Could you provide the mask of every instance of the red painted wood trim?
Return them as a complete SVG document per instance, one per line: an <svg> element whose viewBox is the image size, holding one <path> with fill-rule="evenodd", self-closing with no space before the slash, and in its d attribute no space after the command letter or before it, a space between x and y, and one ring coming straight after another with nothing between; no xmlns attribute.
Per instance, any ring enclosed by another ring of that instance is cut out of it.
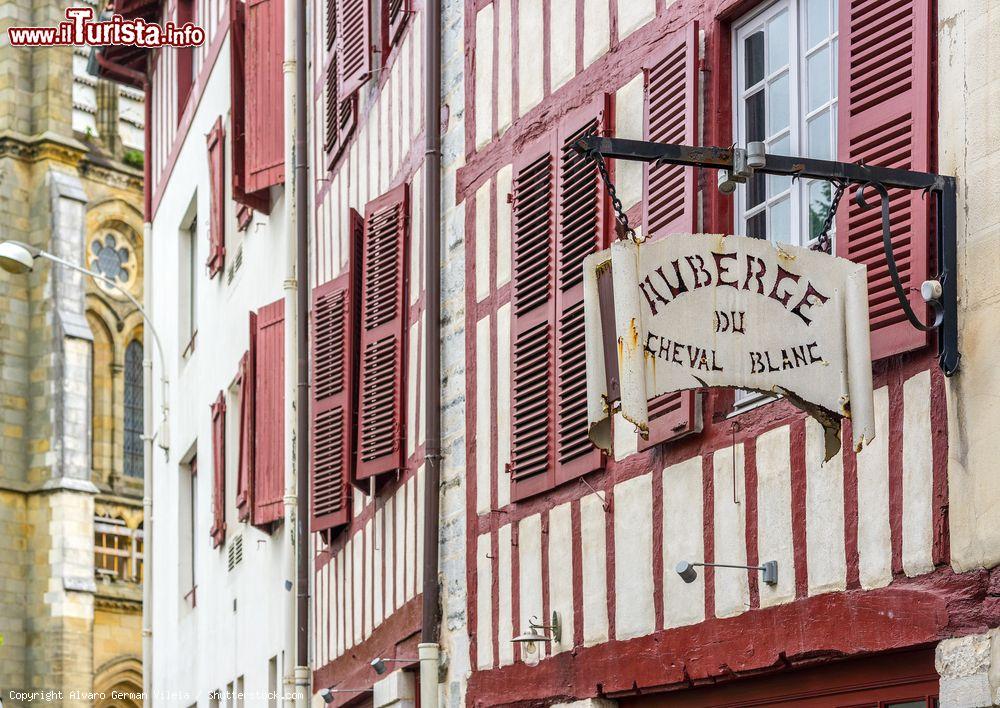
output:
<svg viewBox="0 0 1000 708"><path fill-rule="evenodd" d="M663 583L664 561L663 553L664 545L664 522L663 473L660 468L654 467L652 471L652 523L651 527L652 539L652 567L654 618L654 627L658 629L664 626L664 592Z"/></svg>
<svg viewBox="0 0 1000 708"><path fill-rule="evenodd" d="M891 572L895 575L903 573L902 551L903 483L903 437L904 411L902 380L897 369L889 379L888 393L888 493L890 534L891 542Z"/></svg>
<svg viewBox="0 0 1000 708"><path fill-rule="evenodd" d="M605 512L605 527L606 581L608 624L608 636L613 639L616 635L616 616L617 598L615 590L616 568L616 556L614 527L616 509L614 503L614 488L608 482L608 478L604 477L603 494L607 508Z"/></svg>
<svg viewBox="0 0 1000 708"><path fill-rule="evenodd" d="M229 9L220 21L218 26L227 28L216 32L206 54L198 76L193 87L184 112L180 119L170 147L166 164L159 175L153 176L155 180L155 188L150 182L146 183L147 191L152 191L151 214L150 220L154 219L180 152L186 139L195 113L202 98L225 38L228 34L229 20ZM151 143L147 143L147 151L152 151Z"/></svg>
<svg viewBox="0 0 1000 708"><path fill-rule="evenodd" d="M744 479L743 502L745 515L745 536L747 565L755 566L760 564L759 542L758 507L758 473L756 461L756 438L749 438L742 441L743 445L744 470L737 469L737 474L743 473ZM748 576L749 604L752 609L760 606L759 572L750 572ZM734 447L733 455L737 454Z"/></svg>
<svg viewBox="0 0 1000 708"><path fill-rule="evenodd" d="M929 370L931 378L931 406L932 482L933 486L932 507L934 528L933 541L933 558L936 565L946 565L950 563L950 553L948 469L948 420L946 387L943 374L937 366L931 366Z"/></svg>
<svg viewBox="0 0 1000 708"><path fill-rule="evenodd" d="M711 619L700 624L660 631L628 641L613 641L556 655L531 668L521 663L490 671L474 672L468 685L467 706L526 705L534 702L632 694L637 691L676 687L781 668L807 661L830 661L842 657L925 646L946 637L980 633L1000 623L1000 602L985 602L992 583L1000 582L1000 570L955 574L949 569L941 569L916 579L900 579L891 586L875 590L823 594L772 607L749 611L733 618Z"/></svg>
<svg viewBox="0 0 1000 708"><path fill-rule="evenodd" d="M711 455L703 455L702 460L703 494L703 524L704 563L715 563L714 534L714 472L713 459ZM705 567L701 569L704 573L704 615L706 619L715 617L714 568Z"/></svg>
<svg viewBox="0 0 1000 708"><path fill-rule="evenodd" d="M572 552L573 606L574 623L573 646L582 646L584 641L583 626L583 603L582 590L583 586L582 541L582 526L581 509L579 500L575 500L570 503L571 516Z"/></svg>
<svg viewBox="0 0 1000 708"><path fill-rule="evenodd" d="M855 589L860 587L859 568L858 527L859 519L857 461L855 452L850 445L843 445L842 450L844 505L845 549L846 571L846 588ZM851 423L848 419L844 424L842 432L842 440L853 440Z"/></svg>
<svg viewBox="0 0 1000 708"><path fill-rule="evenodd" d="M807 485L805 441L806 435L806 424L804 418L793 423L790 427L791 502L793 555L795 566L795 591L797 599L808 595L807 522Z"/></svg>

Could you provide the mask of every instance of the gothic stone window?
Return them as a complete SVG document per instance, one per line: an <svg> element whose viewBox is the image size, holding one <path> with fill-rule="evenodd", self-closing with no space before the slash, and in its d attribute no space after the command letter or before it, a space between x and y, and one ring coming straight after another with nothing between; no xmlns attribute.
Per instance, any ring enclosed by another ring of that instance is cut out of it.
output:
<svg viewBox="0 0 1000 708"><path fill-rule="evenodd" d="M142 443L143 421L143 372L142 368L143 350L142 344L137 340L133 340L127 346L125 355L124 376L124 472L126 476L142 478L143 474L143 454Z"/></svg>

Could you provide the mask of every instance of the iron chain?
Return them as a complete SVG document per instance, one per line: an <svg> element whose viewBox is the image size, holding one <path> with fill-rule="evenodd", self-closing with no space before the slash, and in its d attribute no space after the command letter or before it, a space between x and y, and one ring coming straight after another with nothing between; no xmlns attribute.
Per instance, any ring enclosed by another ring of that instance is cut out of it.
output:
<svg viewBox="0 0 1000 708"><path fill-rule="evenodd" d="M832 254L832 243L829 237L829 232L832 226L839 203L849 184L847 181L832 181L831 183L836 185L836 189L816 242L812 249L823 253Z"/></svg>
<svg viewBox="0 0 1000 708"><path fill-rule="evenodd" d="M597 165L600 174L608 192L617 220L623 228L625 234L634 241L636 240L636 230L630 225L627 214L625 212L621 201L617 195L615 186L611 180L603 155L599 151L589 152L590 157Z"/></svg>

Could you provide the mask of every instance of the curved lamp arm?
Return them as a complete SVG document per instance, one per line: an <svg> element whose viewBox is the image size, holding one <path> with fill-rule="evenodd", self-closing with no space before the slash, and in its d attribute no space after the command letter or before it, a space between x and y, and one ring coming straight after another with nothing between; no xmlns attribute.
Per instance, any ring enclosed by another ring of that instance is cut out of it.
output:
<svg viewBox="0 0 1000 708"><path fill-rule="evenodd" d="M162 418L160 429L157 435L159 444L164 450L169 450L168 430L167 426L169 406L168 401L169 384L166 372L167 362L161 340L150 318L140 303L126 290L113 280L101 274L90 270L26 243L15 241L7 241L22 247L34 258L44 258L52 262L89 276L106 284L125 296L142 316L153 337L161 362L162 404L161 402Z"/></svg>

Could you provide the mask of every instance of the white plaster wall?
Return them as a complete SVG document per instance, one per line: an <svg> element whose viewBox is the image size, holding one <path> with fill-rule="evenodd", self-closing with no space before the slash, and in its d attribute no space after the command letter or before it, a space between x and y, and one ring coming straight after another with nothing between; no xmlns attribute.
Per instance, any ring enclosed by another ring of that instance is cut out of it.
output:
<svg viewBox="0 0 1000 708"><path fill-rule="evenodd" d="M282 298L285 272L284 200L280 192L270 216L257 215L243 238L243 263L230 285L223 274L209 281L205 269L198 268L198 331L195 351L186 361L180 357L188 338L180 332L178 293L184 265L179 262L179 230L192 198L196 198L198 215L197 264L208 260L209 182L205 137L218 116L229 116L229 47L224 44L166 187L152 227L151 314L163 342L170 385L170 457L156 449L153 466L154 517L153 542L153 691L186 691L203 696L244 675L246 692L267 691L267 660L283 652L291 595L283 586L288 576L289 552L281 526L271 535L227 517L228 536L243 533L243 562L229 573L224 549L213 549L209 531L211 524L212 455L210 406L221 389L228 388L237 372L239 360L248 345L248 312ZM178 585L179 462L196 441L200 471L197 480L196 539L197 608L190 609L181 598L189 590ZM235 234L234 203L227 198L226 229ZM162 705L188 706L193 698L163 699ZM159 410L159 386L153 388L154 410ZM155 357L156 377L164 363ZM227 123L227 144L232 133ZM279 674L284 670L279 657Z"/></svg>
<svg viewBox="0 0 1000 708"><path fill-rule="evenodd" d="M492 477L491 438L492 429L491 410L493 399L491 388L491 368L492 350L490 336L490 317L488 316L478 321L476 337L478 357L476 371L476 504L478 514L488 513L491 507Z"/></svg>
<svg viewBox="0 0 1000 708"><path fill-rule="evenodd" d="M961 372L945 382L948 396L948 473L951 562L956 571L1000 564L1000 525L991 521L1000 517L1000 478L996 473L996 462L1000 457L1000 438L996 433L996 391L1000 390L1000 370L996 365L996 353L1000 348L1000 280L995 276L1000 268L1000 178L995 168L1000 154L1000 124L996 108L1000 103L1000 12L995 1L971 2L964 0L941 0L937 6L938 32L938 172L958 176L958 260L960 344L962 353Z"/></svg>
<svg viewBox="0 0 1000 708"><path fill-rule="evenodd" d="M518 73L519 81L518 104L518 114L523 115L527 113L542 100L544 94L543 71L543 51L544 45L542 0L520 0L518 4Z"/></svg>
<svg viewBox="0 0 1000 708"><path fill-rule="evenodd" d="M572 573L573 563L572 523L570 503L564 503L549 511L549 546L548 550L549 602L551 611L558 613L561 626L561 640L550 645L553 654L573 648L574 626L574 615L573 608L574 586Z"/></svg>
<svg viewBox="0 0 1000 708"><path fill-rule="evenodd" d="M787 425L762 434L756 442L758 562L778 561L778 584L772 585L758 582L760 606L765 607L791 601L795 596L795 566L793 549L790 450L790 431Z"/></svg>
<svg viewBox="0 0 1000 708"><path fill-rule="evenodd" d="M656 5L656 0L627 0L618 4L618 37L621 41L637 29L655 17Z"/></svg>
<svg viewBox="0 0 1000 708"><path fill-rule="evenodd" d="M497 72L497 122L498 132L501 136L511 126L513 109L512 102L513 98L512 89L512 20L510 0L496 0L496 18L498 34L497 47L498 51Z"/></svg>
<svg viewBox="0 0 1000 708"><path fill-rule="evenodd" d="M476 666L481 669L493 667L493 653L492 649L493 625L492 599L493 595L492 578L492 563L489 558L491 546L491 537L488 533L478 537L476 558L477 564L477 586L476 627L477 647Z"/></svg>
<svg viewBox="0 0 1000 708"><path fill-rule="evenodd" d="M602 0L584 0L584 47L583 51L585 68L605 54L610 46L610 4Z"/></svg>
<svg viewBox="0 0 1000 708"><path fill-rule="evenodd" d="M508 302L497 310L497 458L497 486L498 508L502 508L510 503L510 494L511 482L505 466L511 461L511 379L510 334L511 306Z"/></svg>
<svg viewBox="0 0 1000 708"><path fill-rule="evenodd" d="M542 602L541 517L537 513L519 521L518 528L519 595L520 618L517 633L525 633L529 628L530 622L534 619L536 623L547 624L544 617ZM544 658L548 652L546 643L536 642L537 657ZM526 659L522 646L522 660Z"/></svg>
<svg viewBox="0 0 1000 708"><path fill-rule="evenodd" d="M844 495L842 453L838 452L830 461L824 463L825 449L822 426L814 419L806 418L806 551L808 586L810 595L846 589L846 553L844 541Z"/></svg>
<svg viewBox="0 0 1000 708"><path fill-rule="evenodd" d="M617 138L641 140L643 136L643 120L644 86L643 76L641 72L617 90L615 100L615 134ZM627 210L639 202L642 194L642 184L643 166L640 162L621 160L615 163L615 173L617 193L622 202L623 208Z"/></svg>
<svg viewBox="0 0 1000 708"><path fill-rule="evenodd" d="M933 571L933 471L930 410L930 371L924 371L905 381L903 387L903 417L902 559L904 571L911 576Z"/></svg>
<svg viewBox="0 0 1000 708"><path fill-rule="evenodd" d="M615 592L615 631L617 639L626 639L651 633L655 628L655 617L653 601L652 551L652 475L648 473L615 485L614 494Z"/></svg>
<svg viewBox="0 0 1000 708"><path fill-rule="evenodd" d="M493 57L494 9L492 3L481 9L476 15L475 30L475 75L474 79L475 89L475 102L473 107L475 119L475 142L477 148L482 147L492 139L493 80Z"/></svg>
<svg viewBox="0 0 1000 708"><path fill-rule="evenodd" d="M549 37L550 53L550 81L551 91L555 91L575 75L576 61L576 12L577 4L576 0L551 0L550 11Z"/></svg>
<svg viewBox="0 0 1000 708"><path fill-rule="evenodd" d="M594 493L580 499L581 519L581 541L583 616L583 632L584 644L588 646L607 641L609 632L607 596L606 535L606 516L601 499Z"/></svg>
<svg viewBox="0 0 1000 708"><path fill-rule="evenodd" d="M728 447L716 451L713 456L714 504L714 555L713 562L740 565L746 565L746 532L744 447L740 444L735 447ZM725 617L737 615L747 610L749 605L748 573L737 569L716 569L714 573L715 607L717 617ZM735 497L734 492L733 467L735 457Z"/></svg>
<svg viewBox="0 0 1000 708"><path fill-rule="evenodd" d="M498 565L499 597L498 622L497 635L498 633L499 662L501 666L513 664L513 645L510 641L515 634L513 630L512 603L511 528L509 524L501 527L498 532Z"/></svg>
<svg viewBox="0 0 1000 708"><path fill-rule="evenodd" d="M889 512L888 450L888 391L885 386L874 391L875 417L875 439L857 454L858 506L858 524L857 541L859 556L859 579L863 588L868 589L888 585L891 580L891 563L892 557Z"/></svg>
<svg viewBox="0 0 1000 708"><path fill-rule="evenodd" d="M705 586L704 573L700 572L692 584L685 583L676 572L676 565L682 561L695 562L704 560L703 487L702 457L697 456L663 469L663 559L664 627L669 628L702 622L705 617Z"/></svg>

